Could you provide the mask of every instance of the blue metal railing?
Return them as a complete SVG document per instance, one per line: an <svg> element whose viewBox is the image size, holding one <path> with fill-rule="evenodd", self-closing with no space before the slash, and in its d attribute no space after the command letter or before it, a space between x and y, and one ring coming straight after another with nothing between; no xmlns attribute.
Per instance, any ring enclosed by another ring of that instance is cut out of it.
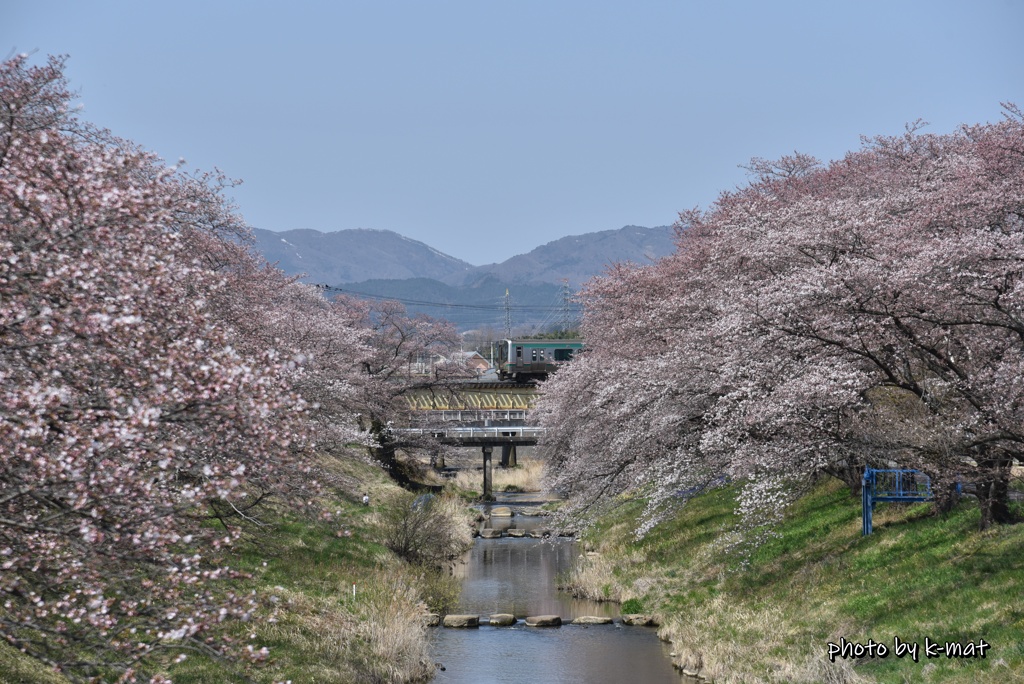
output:
<svg viewBox="0 0 1024 684"><path fill-rule="evenodd" d="M872 533L872 517L874 504L879 501L900 501L904 502L925 501L933 499L930 476L915 470L885 469L875 469L868 467L865 471L862 482L862 534L866 536Z"/></svg>

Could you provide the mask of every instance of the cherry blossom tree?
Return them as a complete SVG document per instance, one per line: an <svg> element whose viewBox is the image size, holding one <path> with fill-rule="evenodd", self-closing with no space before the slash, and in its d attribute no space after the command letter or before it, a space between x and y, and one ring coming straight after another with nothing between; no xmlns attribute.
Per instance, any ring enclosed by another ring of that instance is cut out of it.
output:
<svg viewBox="0 0 1024 684"><path fill-rule="evenodd" d="M637 490L648 495L647 526L652 524L675 503L721 480L727 465L706 453L700 443L717 393L717 370L720 364L714 343L715 307L701 297L700 254L694 250L681 253L648 267L617 266L608 276L591 284L584 295L586 351L544 383L537 411L538 420L549 428L543 445L554 488L569 495L576 511L608 502L613 494Z"/></svg>
<svg viewBox="0 0 1024 684"><path fill-rule="evenodd" d="M451 323L420 315L409 317L403 306L396 301L366 302L343 295L336 295L333 300L336 305L350 312L367 332L366 344L369 352L358 360L358 373L354 380L357 393L357 407L359 426L369 435L372 457L402 483L406 479L399 468L396 453L399 448L436 451L440 446L429 440L399 438L393 428L409 408L405 397L411 392L424 390L441 394L453 392L458 383L472 376L463 363L456 360L461 340Z"/></svg>
<svg viewBox="0 0 1024 684"><path fill-rule="evenodd" d="M182 232L205 267L223 277L226 285L213 294L208 305L231 332L232 344L252 355L272 350L283 360L286 379L307 404L305 414L316 451L348 458L365 451L401 480L396 454L397 448L437 450L439 445L428 440L399 440L391 427L401 422L408 408L405 396L411 391L454 392L458 382L471 376L457 356L460 340L451 324L424 316L409 317L400 303L392 301L370 302L333 292L331 288L304 284L280 271L249 250L245 225L233 227L234 214L225 214L222 204L203 200L204 216L191 215ZM189 198L206 198L204 188L229 186L221 176L209 176L187 186ZM294 481L301 487L305 478L300 475ZM321 470L316 477L328 476Z"/></svg>
<svg viewBox="0 0 1024 684"><path fill-rule="evenodd" d="M206 217L193 217L183 232L202 264L224 278L226 285L213 294L208 305L228 328L234 345L252 355L272 351L282 359L286 379L307 404L305 414L316 451L347 457L368 453L394 476L403 479L396 458L397 448L437 450L440 446L429 441L398 440L392 427L401 422L409 406L403 397L411 391L454 392L456 383L471 376L456 356L460 340L451 324L424 316L407 317L403 305L393 301L370 302L331 292L331 288L304 284L269 264L248 249L244 224L241 230L232 227L231 220L215 202L204 202ZM188 196L203 197L203 187L224 187L225 181L220 176L205 178ZM299 473L293 480L301 489L311 473ZM330 476L321 470L316 478Z"/></svg>
<svg viewBox="0 0 1024 684"><path fill-rule="evenodd" d="M1019 394L1013 381L1021 361L1018 286L1021 251L1022 126L1013 111L998 125L969 127L948 136L925 135L912 128L903 137L868 140L865 149L828 168L800 177L761 183L722 201L711 221L723 229L721 238L741 260L726 267L754 279L737 300L747 320L771 345L747 357L772 360L772 369L799 364L776 381L747 384L748 396L729 411L729 416L756 412L757 417L731 444L738 448L754 446L763 460L774 443L780 448L764 470L781 475L802 475L852 461L923 469L945 491L955 478L973 486L982 508L981 525L1012 520L1007 498L1012 462L1020 462ZM819 457L804 450L803 471L793 468L794 454L813 446ZM800 424L812 426L815 439L794 439ZM782 435L782 440L764 440L766 434Z"/></svg>
<svg viewBox="0 0 1024 684"><path fill-rule="evenodd" d="M0 632L13 646L61 670L74 681L97 678L133 681L154 652L170 648L224 652L226 644L206 641L208 626L231 616L246 617L252 606L216 581L232 574L208 556L232 540L232 533L199 524L211 501L243 506L253 480L270 488L296 456L295 444L303 437L302 400L291 392L284 374L288 361L273 353L242 354L206 304L225 286L222 278L194 258L186 232L191 220L205 222L218 190L186 178L128 143L76 120L59 58L38 67L19 57L0 65L0 445Z"/></svg>
<svg viewBox="0 0 1024 684"><path fill-rule="evenodd" d="M217 272L224 277L226 285L213 296L210 305L220 320L227 324L234 344L254 355L273 350L284 364L284 375L294 391L302 397L306 405L305 416L316 451L347 455L346 445L367 443L367 436L358 423L362 397L357 382L361 373L361 362L373 353L370 344L371 331L364 325L361 309L351 307L345 301L329 301L318 287L301 283L251 253L243 243L218 241L201 252L217 265Z"/></svg>
<svg viewBox="0 0 1024 684"><path fill-rule="evenodd" d="M703 484L739 477L746 483L739 505L748 521L771 524L789 501L821 473L837 474L855 486L865 464L918 468L930 475L941 493L958 479L978 495L982 526L1014 520L1007 498L1013 465L1021 463L1021 318L1020 286L1024 189L1024 129L1019 111L1010 106L1003 123L965 127L951 135L929 135L912 125L904 136L866 140L863 149L825 167L799 153L775 162L753 161L751 185L726 194L708 211L681 214L677 254L645 269L620 268L589 286L584 327L589 349L577 363L548 382L541 406L559 486L589 499L623 491L643 492L652 503L647 524L655 521L657 507L683 501Z"/></svg>

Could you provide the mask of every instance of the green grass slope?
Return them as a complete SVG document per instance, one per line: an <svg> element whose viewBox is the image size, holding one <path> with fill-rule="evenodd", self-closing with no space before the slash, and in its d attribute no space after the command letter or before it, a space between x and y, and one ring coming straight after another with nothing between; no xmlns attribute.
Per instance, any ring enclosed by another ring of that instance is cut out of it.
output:
<svg viewBox="0 0 1024 684"><path fill-rule="evenodd" d="M662 637L672 641L677 665L716 682L1024 682L1024 525L1002 526L979 533L976 504L967 500L946 516L933 515L929 504L877 506L873 535L861 537L861 501L839 482L829 479L791 508L776 536L745 558L731 550L736 488L722 489L694 499L674 518L637 542L632 533L643 502L627 500L588 534L587 546L593 549L567 584L572 591L595 598L625 601L660 616ZM843 641L859 645L884 644L885 658L855 647L852 657L829 656L829 643L842 647ZM962 657L949 657L931 644L945 648L947 641ZM895 652L897 637L906 649L899 658Z"/></svg>

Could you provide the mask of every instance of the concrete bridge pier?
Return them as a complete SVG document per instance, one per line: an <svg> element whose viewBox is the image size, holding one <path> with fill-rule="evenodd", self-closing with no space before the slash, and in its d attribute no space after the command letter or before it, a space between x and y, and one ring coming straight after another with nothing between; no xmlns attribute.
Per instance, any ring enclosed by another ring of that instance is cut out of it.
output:
<svg viewBox="0 0 1024 684"><path fill-rule="evenodd" d="M492 456L493 446L487 445L482 447L483 455L483 493L482 498L485 502L494 500L492 488Z"/></svg>
<svg viewBox="0 0 1024 684"><path fill-rule="evenodd" d="M443 469L445 466L445 460L444 455L442 451L436 451L431 454L431 466L435 469Z"/></svg>
<svg viewBox="0 0 1024 684"><path fill-rule="evenodd" d="M502 445L502 451L500 463L501 467L517 467L517 462L516 445L512 444Z"/></svg>

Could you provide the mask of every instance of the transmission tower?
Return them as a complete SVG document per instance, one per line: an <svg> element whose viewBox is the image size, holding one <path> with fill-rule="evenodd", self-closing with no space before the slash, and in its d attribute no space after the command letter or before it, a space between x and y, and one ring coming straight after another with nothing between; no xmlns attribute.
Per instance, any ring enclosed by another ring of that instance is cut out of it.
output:
<svg viewBox="0 0 1024 684"><path fill-rule="evenodd" d="M571 297L569 288L568 279L563 279L562 284L562 298L563 302L562 330L567 334L570 329L571 324L570 313L570 301Z"/></svg>
<svg viewBox="0 0 1024 684"><path fill-rule="evenodd" d="M509 290L506 288L504 303L505 323L505 331L506 339L511 339L511 310Z"/></svg>

